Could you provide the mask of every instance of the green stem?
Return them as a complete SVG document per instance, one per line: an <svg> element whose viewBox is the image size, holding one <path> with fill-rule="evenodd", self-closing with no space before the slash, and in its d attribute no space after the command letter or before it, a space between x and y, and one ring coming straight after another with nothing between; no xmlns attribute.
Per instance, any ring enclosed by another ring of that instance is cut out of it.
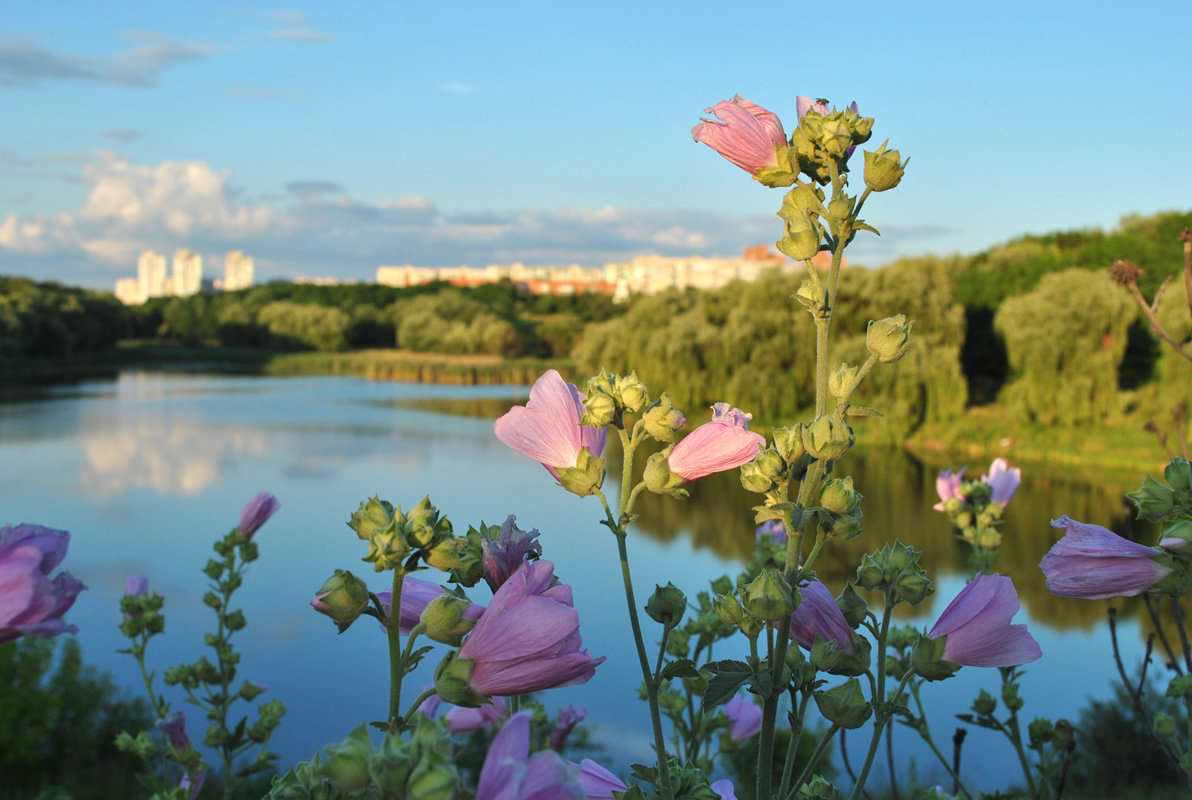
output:
<svg viewBox="0 0 1192 800"><path fill-rule="evenodd" d="M1032 775L1032 771L1022 744L1020 727L1016 711L1011 711L1011 715L1009 720L1010 726L1008 730L1003 725L1003 730L1013 745L1028 785L1029 794L1032 798L1038 796L1038 790Z"/></svg>
<svg viewBox="0 0 1192 800"><path fill-rule="evenodd" d="M793 798L796 792L810 779L816 765L822 757L832 739L839 730L839 725L833 724L821 739L807 764L796 782L791 787L789 792L779 796L786 799Z"/></svg>
<svg viewBox="0 0 1192 800"><path fill-rule="evenodd" d="M401 686L404 675L405 658L402 649L400 629L401 595L405 572L399 566L394 569L392 591L391 606L386 625L388 636L390 667L390 689L388 719L390 733L396 733L400 722Z"/></svg>
<svg viewBox="0 0 1192 800"><path fill-rule="evenodd" d="M926 717L919 693L919 682L910 682L911 694L915 701L920 723L917 727L920 736L927 744L952 779L956 787L968 798L972 800L972 796L957 773L953 769L951 764L938 748L933 739L926 722Z"/></svg>
<svg viewBox="0 0 1192 800"><path fill-rule="evenodd" d="M873 691L872 702L874 713L873 731L870 744L853 790L849 800L857 800L862 793L877 752L887 719L885 689L886 672L885 665L885 658L879 657L877 661L876 685ZM889 628L894 604L887 602L877 642L876 652L882 654L886 653ZM911 673L909 671L900 685L899 690L904 686Z"/></svg>
<svg viewBox="0 0 1192 800"><path fill-rule="evenodd" d="M790 788L790 783L801 737L807 704L810 698L810 693L804 694L802 701L796 705L796 693L791 690L792 708L798 707L798 713L793 715L793 721L790 731L790 738L785 759L778 797L785 798ZM816 760L816 755L812 755L812 763ZM834 732L830 731L828 737Z"/></svg>

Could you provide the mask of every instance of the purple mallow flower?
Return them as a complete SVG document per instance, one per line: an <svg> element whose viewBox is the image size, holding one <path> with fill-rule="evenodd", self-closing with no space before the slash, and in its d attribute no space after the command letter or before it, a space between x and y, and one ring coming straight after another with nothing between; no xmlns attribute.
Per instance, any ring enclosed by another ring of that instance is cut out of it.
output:
<svg viewBox="0 0 1192 800"><path fill-rule="evenodd" d="M578 724L586 715L586 710L582 707L565 706L559 710L557 722L549 737L549 747L554 750L561 751L568 738Z"/></svg>
<svg viewBox="0 0 1192 800"><path fill-rule="evenodd" d="M552 584L554 564L546 560L523 564L496 593L459 650L459 659L472 661L469 684L473 690L487 696L513 696L544 689L587 682L604 659L594 657L582 647L578 615L574 608L571 588L561 583Z"/></svg>
<svg viewBox="0 0 1192 800"><path fill-rule="evenodd" d="M1017 468L1009 468L1005 459L999 457L993 460L988 474L981 477L981 481L989 485L991 489L991 502L996 503L1004 508L1017 491L1021 482L1021 470Z"/></svg>
<svg viewBox="0 0 1192 800"><path fill-rule="evenodd" d="M498 538L494 541L486 539L481 542L483 577L494 594L527 559L540 557L543 549L537 540L539 533L535 528L527 532L519 529L515 526L516 517L510 514L501 527Z"/></svg>
<svg viewBox="0 0 1192 800"><path fill-rule="evenodd" d="M765 439L761 435L748 430L747 425L752 415L732 407L727 403L715 403L712 420L698 427L676 444L667 457L667 464L671 471L686 481L693 481L710 474L735 468L756 458Z"/></svg>
<svg viewBox="0 0 1192 800"><path fill-rule="evenodd" d="M707 144L726 159L748 172L755 173L764 168L778 167L777 147L786 145L787 139L780 120L775 114L737 95L730 100L720 102L704 111L716 116L720 121L705 118L692 129L693 140Z"/></svg>
<svg viewBox="0 0 1192 800"><path fill-rule="evenodd" d="M959 490L966 467L954 473L949 470L942 470L936 480L936 488L940 501L932 507L937 511L945 511L947 502L952 499L965 500Z"/></svg>
<svg viewBox="0 0 1192 800"><path fill-rule="evenodd" d="M192 800L197 797L201 790L205 781L207 770L205 769L200 771L192 782L189 775L185 774L182 777L179 784L180 788L187 790L191 799Z"/></svg>
<svg viewBox="0 0 1192 800"><path fill-rule="evenodd" d="M592 456L599 457L605 444L605 430L580 424L584 411L583 396L574 385L565 382L556 370L550 369L533 384L527 406L516 406L494 422L494 428L497 438L511 448L539 462L558 480L558 469L575 468L581 449L587 449Z"/></svg>
<svg viewBox="0 0 1192 800"><path fill-rule="evenodd" d="M36 525L24 524L0 528L0 644L21 637L44 638L67 632L77 632L77 627L62 622L61 617L73 604L84 585L65 571L51 578L50 573L64 558L69 542L69 533Z"/></svg>
<svg viewBox="0 0 1192 800"><path fill-rule="evenodd" d="M260 492L246 505L242 512L239 520L238 529L240 535L249 538L280 508L280 503L273 495L266 492Z"/></svg>
<svg viewBox="0 0 1192 800"><path fill-rule="evenodd" d="M955 664L984 667L1002 667L1015 666L1039 659L1042 650L1023 624L1010 624L1019 607L1017 594L1011 578L995 575L980 575L964 587L941 615L927 635L931 639L947 636L942 659Z"/></svg>
<svg viewBox="0 0 1192 800"><path fill-rule="evenodd" d="M406 575L402 582L401 605L399 613L399 632L403 635L409 635L419 623L422 614L429 603L448 591L441 586ZM387 615L391 613L392 603L392 588L380 591L377 595ZM483 606L472 603L464 614L464 618L470 620L478 620L484 610ZM387 629L382 623L382 631Z"/></svg>
<svg viewBox="0 0 1192 800"><path fill-rule="evenodd" d="M542 751L530 757L530 712L522 712L511 717L494 739L486 756L479 778L475 800L581 800L585 800L585 790L579 781L579 771L553 751Z"/></svg>
<svg viewBox="0 0 1192 800"><path fill-rule="evenodd" d="M124 596L135 597L143 596L148 590L148 578L139 574L133 574L128 576L124 591Z"/></svg>
<svg viewBox="0 0 1192 800"><path fill-rule="evenodd" d="M185 728L186 724L185 713L179 710L174 710L156 722L156 727L166 735L167 739L176 752L182 753L190 749L192 745Z"/></svg>
<svg viewBox="0 0 1192 800"><path fill-rule="evenodd" d="M1065 530L1066 535L1052 547L1039 565L1046 578L1047 589L1056 596L1096 599L1141 594L1172 572L1172 568L1155 560L1163 551L1127 540L1100 526L1075 521L1065 515L1051 522L1053 527Z"/></svg>
<svg viewBox="0 0 1192 800"><path fill-rule="evenodd" d="M817 638L833 643L840 653L849 653L853 652L852 630L835 600L826 586L817 580L802 582L799 587L800 601L791 618L790 634L803 649L811 650Z"/></svg>
<svg viewBox="0 0 1192 800"><path fill-rule="evenodd" d="M724 710L730 721L729 734L732 739L739 742L748 739L760 731L762 723L762 708L743 695L736 695L724 705Z"/></svg>
<svg viewBox="0 0 1192 800"><path fill-rule="evenodd" d="M483 729L487 727L500 727L500 723L509 716L507 701L502 697L498 697L479 707L473 708L454 706L444 715L444 723L449 731L453 733L467 733Z"/></svg>
<svg viewBox="0 0 1192 800"><path fill-rule="evenodd" d="M721 800L737 800L734 791L734 787L730 779L722 779L711 784L711 789L718 794Z"/></svg>
<svg viewBox="0 0 1192 800"><path fill-rule="evenodd" d="M783 521L777 520L770 520L760 524L756 529L754 538L759 540L765 536L769 536L776 544L786 544L788 537Z"/></svg>
<svg viewBox="0 0 1192 800"><path fill-rule="evenodd" d="M580 769L578 780L584 790L587 800L613 800L613 791L622 792L627 791L628 787L613 773L592 759L583 759L580 764L570 763Z"/></svg>

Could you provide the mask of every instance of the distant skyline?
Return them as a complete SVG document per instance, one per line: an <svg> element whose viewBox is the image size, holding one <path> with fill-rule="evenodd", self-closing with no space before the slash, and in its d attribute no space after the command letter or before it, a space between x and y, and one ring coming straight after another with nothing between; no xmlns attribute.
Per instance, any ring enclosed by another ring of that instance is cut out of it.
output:
<svg viewBox="0 0 1192 800"><path fill-rule="evenodd" d="M512 263L597 266L643 254L725 256L778 239L781 192L764 188L689 135L706 107L737 93L778 113L790 133L798 94L857 104L877 121L870 149L885 140L912 159L902 186L868 201L865 216L883 235L857 239L851 262L874 267L906 255L972 253L1026 233L1115 225L1123 214L1192 209L1192 47L1192 2L1132 2L870 3L839 4L558 2L281 4L110 2L99 7L6 0L0 28L0 272L112 290L115 280L133 273L141 250L190 248L215 264L231 249L254 257L258 280L316 275L372 280L379 265L455 266Z"/></svg>

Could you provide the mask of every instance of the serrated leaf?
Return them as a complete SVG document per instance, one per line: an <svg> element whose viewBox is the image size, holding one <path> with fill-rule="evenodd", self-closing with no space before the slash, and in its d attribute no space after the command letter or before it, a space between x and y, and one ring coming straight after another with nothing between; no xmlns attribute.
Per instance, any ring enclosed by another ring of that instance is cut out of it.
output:
<svg viewBox="0 0 1192 800"><path fill-rule="evenodd" d="M684 678L692 678L699 677L700 674L693 661L689 659L678 659L668 663L663 669L661 677L665 680L677 677Z"/></svg>
<svg viewBox="0 0 1192 800"><path fill-rule="evenodd" d="M869 224L862 220L859 219L854 221L852 226L854 230L863 230L874 233L876 235L880 236L880 232Z"/></svg>
<svg viewBox="0 0 1192 800"><path fill-rule="evenodd" d="M703 695L703 705L705 709L717 706L725 702L737 693L739 689L755 678L754 670L745 662L729 660L707 663L702 669L713 674L708 681L708 685Z"/></svg>

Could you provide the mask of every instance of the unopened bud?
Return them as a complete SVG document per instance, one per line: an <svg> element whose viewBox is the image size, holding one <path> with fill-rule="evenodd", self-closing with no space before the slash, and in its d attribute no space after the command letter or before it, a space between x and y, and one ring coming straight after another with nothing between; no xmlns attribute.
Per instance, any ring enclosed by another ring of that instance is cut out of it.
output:
<svg viewBox="0 0 1192 800"><path fill-rule="evenodd" d="M876 192L886 191L897 186L904 175L904 170L907 162L900 162L900 154L898 150L886 150L887 141L883 143L876 152L865 151L864 181L867 187Z"/></svg>
<svg viewBox="0 0 1192 800"><path fill-rule="evenodd" d="M822 508L839 515L847 515L856 512L859 508L863 498L853 487L852 476L839 479L829 479L823 484L819 503Z"/></svg>
<svg viewBox="0 0 1192 800"><path fill-rule="evenodd" d="M819 250L822 237L822 232L817 223L807 214L801 214L785 220L785 235L775 244L779 250L793 259L800 261L809 260L814 257Z"/></svg>
<svg viewBox="0 0 1192 800"><path fill-rule="evenodd" d="M719 618L726 624L736 626L741 620L744 615L744 609L735 595L730 592L716 596L713 602L713 609Z"/></svg>
<svg viewBox="0 0 1192 800"><path fill-rule="evenodd" d="M332 577L327 580L316 594L310 605L316 610L330 617L335 623L342 634L364 611L369 605L370 599L367 586L361 579L346 570L336 569Z"/></svg>
<svg viewBox="0 0 1192 800"><path fill-rule="evenodd" d="M431 640L458 647L464 636L475 626L475 620L464 617L472 605L467 599L450 593L442 593L429 602L420 617L420 623L425 626L425 633Z"/></svg>
<svg viewBox="0 0 1192 800"><path fill-rule="evenodd" d="M636 372L632 372L627 378L623 378L619 383L619 392L622 403L625 409L633 413L639 413L650 402L646 386L637 378Z"/></svg>
<svg viewBox="0 0 1192 800"><path fill-rule="evenodd" d="M643 475L643 480L647 489L652 492L660 494L669 494L676 497L685 496L686 491L680 488L684 482L680 476L671 471L666 458L666 450L651 455L647 460Z"/></svg>
<svg viewBox="0 0 1192 800"><path fill-rule="evenodd" d="M870 321L866 334L866 346L869 352L883 363L893 363L904 357L911 345L909 334L913 322L907 322L905 316L900 315L876 321Z"/></svg>
<svg viewBox="0 0 1192 800"><path fill-rule="evenodd" d="M773 570L765 569L744 590L742 600L745 610L755 619L767 622L775 622L781 620L792 613L797 605L788 583Z"/></svg>
<svg viewBox="0 0 1192 800"><path fill-rule="evenodd" d="M856 438L850 426L842 419L834 415L830 414L818 418L803 429L803 443L808 453L820 460L837 460L851 448Z"/></svg>
<svg viewBox="0 0 1192 800"><path fill-rule="evenodd" d="M829 375L829 390L833 397L843 400L853 393L858 381L859 368L842 363Z"/></svg>
<svg viewBox="0 0 1192 800"><path fill-rule="evenodd" d="M669 581L666 587L658 586L647 603L645 609L650 618L667 628L672 628L680 624L685 613L687 600L683 592Z"/></svg>
<svg viewBox="0 0 1192 800"><path fill-rule="evenodd" d="M602 486L605 473L605 463L603 459L592 455L586 448L581 447L577 457L577 463L575 467L558 469L559 482L566 490L576 494L581 497L592 494Z"/></svg>
<svg viewBox="0 0 1192 800"><path fill-rule="evenodd" d="M643 425L647 433L655 440L666 443L674 443L676 434L686 423L686 419L680 411L673 406L667 395L663 393L646 411L643 417Z"/></svg>
<svg viewBox="0 0 1192 800"><path fill-rule="evenodd" d="M858 679L854 677L842 684L826 691L817 692L813 695L820 712L826 719L844 729L854 729L860 727L871 715L872 707L865 699Z"/></svg>
<svg viewBox="0 0 1192 800"><path fill-rule="evenodd" d="M617 410L615 400L608 395L600 392L589 391L584 397L583 404L585 410L581 420L582 424L598 428L604 428L611 424L616 417Z"/></svg>
<svg viewBox="0 0 1192 800"><path fill-rule="evenodd" d="M775 428L772 433L774 444L774 449L787 464L792 464L807 452L803 443L803 430L805 426L801 422L789 428Z"/></svg>

